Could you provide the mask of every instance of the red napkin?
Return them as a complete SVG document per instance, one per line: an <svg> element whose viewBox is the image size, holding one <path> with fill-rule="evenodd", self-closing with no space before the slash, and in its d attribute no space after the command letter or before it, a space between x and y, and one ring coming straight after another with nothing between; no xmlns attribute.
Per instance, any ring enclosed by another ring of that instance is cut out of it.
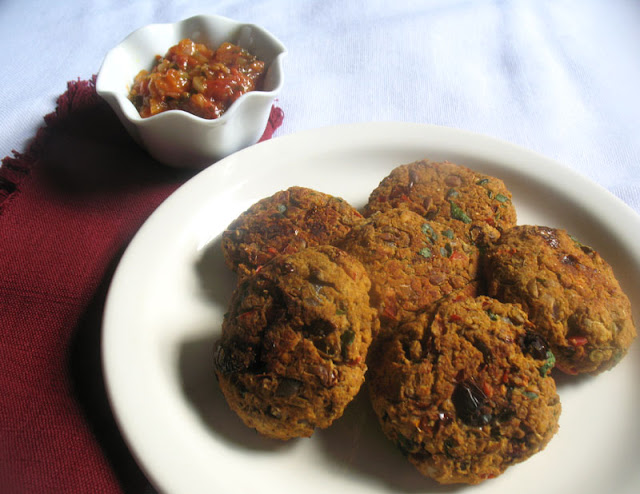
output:
<svg viewBox="0 0 640 494"><path fill-rule="evenodd" d="M70 82L67 91L58 100L57 112L45 117L45 123L25 153L3 159L0 169L0 492L7 494L38 493L106 493L141 492L150 486L138 468L119 433L106 398L100 362L100 325L104 299L114 267L128 242L149 215L174 190L194 174L158 164L133 142L108 106L95 93L95 78ZM269 139L282 122L283 111L274 106L263 139Z"/></svg>

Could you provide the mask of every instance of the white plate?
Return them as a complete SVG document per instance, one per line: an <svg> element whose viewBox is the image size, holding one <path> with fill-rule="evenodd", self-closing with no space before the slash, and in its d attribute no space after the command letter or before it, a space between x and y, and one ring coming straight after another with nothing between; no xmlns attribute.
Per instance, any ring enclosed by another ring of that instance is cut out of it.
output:
<svg viewBox="0 0 640 494"><path fill-rule="evenodd" d="M640 321L640 217L612 194L557 163L511 144L453 129L415 124L372 123L315 130L267 141L239 152L208 168L175 192L147 221L128 248L116 272L106 306L103 331L103 352L106 380L111 402L125 437L144 470L159 489L172 494L223 493L410 493L456 491L464 487L443 487L421 476L381 433L363 392L347 409L346 414L329 429L316 432L312 438L283 443L265 439L245 427L228 408L218 388L212 369L212 350L235 280L223 264L219 242L222 229L255 201L295 184L340 196L359 208L364 205L370 192L393 167L422 158L447 159L502 178L513 193L520 222L563 227L598 250L612 265L635 308L635 319ZM533 493L628 494L640 492L640 429L637 416L640 406L638 343L615 369L594 378L561 378L558 385L563 407L559 431L546 449L525 462L509 468L504 475L467 490L476 493Z"/></svg>

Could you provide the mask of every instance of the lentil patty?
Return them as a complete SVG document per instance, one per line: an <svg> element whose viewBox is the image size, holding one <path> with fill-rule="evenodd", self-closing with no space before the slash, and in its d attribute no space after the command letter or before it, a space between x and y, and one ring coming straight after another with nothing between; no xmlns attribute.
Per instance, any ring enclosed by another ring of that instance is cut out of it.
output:
<svg viewBox="0 0 640 494"><path fill-rule="evenodd" d="M383 212L377 212L352 229L338 245L362 262L369 275L372 285L370 296L372 305L377 308L382 324L386 327L392 327L416 313L430 308L443 297L468 286L476 280L478 272L478 249L460 239L452 229L435 221L428 221L415 212L404 209L393 209Z"/></svg>
<svg viewBox="0 0 640 494"><path fill-rule="evenodd" d="M374 310L370 307L368 294L370 283L363 266L345 252L330 246L319 246L291 254L276 257L259 271L243 280L236 288L223 322L222 335L215 351L215 369L222 391L229 405L248 426L269 437L284 439L311 435L316 428L326 428L343 413L344 409L356 394L364 381L367 354L377 320Z"/></svg>
<svg viewBox="0 0 640 494"><path fill-rule="evenodd" d="M398 330L375 342L370 355L369 389L373 406L385 434L402 450L421 473L442 483L462 483L475 484L501 474L510 466L526 459L543 449L557 431L561 407L554 380L549 374L553 359L543 339L531 330L533 326L519 307L486 297L446 299L434 315L424 314L401 326Z"/></svg>
<svg viewBox="0 0 640 494"><path fill-rule="evenodd" d="M412 210L429 220L434 220L444 224L455 231L458 236L466 241L479 245L484 245L499 238L501 233L516 224L516 211L511 199L512 195L502 180L447 161L439 162L422 160L399 166L392 170L371 193L364 211L364 216L369 216L376 211L384 211L398 207Z"/></svg>
<svg viewBox="0 0 640 494"><path fill-rule="evenodd" d="M242 278L248 275L277 255L282 254L290 254L312 246L331 244L341 238L356 224L362 220L362 215L343 199L308 188L294 186L262 199L253 205L230 224L222 234L222 247L226 264Z"/></svg>
<svg viewBox="0 0 640 494"><path fill-rule="evenodd" d="M599 372L613 367L626 353L636 335L636 330L632 318L630 302L617 281L610 265L594 250L571 237L566 230L542 226L520 225L506 232L494 246L486 251L486 273L488 294L503 301L521 304L538 330L548 341L557 359L557 367L570 374Z"/></svg>

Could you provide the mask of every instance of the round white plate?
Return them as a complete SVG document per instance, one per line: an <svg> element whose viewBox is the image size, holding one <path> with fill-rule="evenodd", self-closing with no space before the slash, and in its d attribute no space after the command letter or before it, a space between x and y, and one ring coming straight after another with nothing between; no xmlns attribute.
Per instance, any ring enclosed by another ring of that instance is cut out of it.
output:
<svg viewBox="0 0 640 494"><path fill-rule="evenodd" d="M637 416L640 409L640 345L636 342L627 357L613 370L596 377L558 378L558 387L563 406L559 432L544 451L506 471L504 475L474 487L441 486L421 476L381 433L363 392L347 409L344 416L328 429L316 432L312 438L283 442L264 439L243 425L228 407L217 386L212 367L212 351L236 278L225 268L220 249L220 233L237 216L256 201L295 184L342 197L358 208L364 205L371 190L397 165L424 158L453 161L503 179L513 194L520 222L566 228L581 240L597 249L611 263L635 309L635 319L640 321L640 218L634 211L604 189L555 162L505 142L449 128L403 123L372 123L320 129L274 139L243 150L206 169L170 196L141 228L124 255L113 280L106 305L103 332L103 358L108 391L115 414L126 439L138 461L158 489L171 494L233 493L409 493L448 492L464 489L476 493L533 493L628 494L640 492L640 429Z"/></svg>

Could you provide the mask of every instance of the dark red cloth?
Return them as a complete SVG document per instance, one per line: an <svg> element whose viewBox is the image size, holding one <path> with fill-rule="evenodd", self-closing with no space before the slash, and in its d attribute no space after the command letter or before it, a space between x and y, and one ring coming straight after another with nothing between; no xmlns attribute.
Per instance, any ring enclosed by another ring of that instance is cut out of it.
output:
<svg viewBox="0 0 640 494"><path fill-rule="evenodd" d="M158 164L133 142L108 106L95 94L95 77L89 81L80 80L69 83L67 91L59 98L56 112L45 117L45 123L25 153L5 158L0 169L0 492L7 494L38 493L107 493L140 492L149 486L124 444L108 406L100 363L100 323L105 294L113 271L124 248L150 213L194 172L174 169ZM274 106L263 140L269 138L282 122L282 110Z"/></svg>

